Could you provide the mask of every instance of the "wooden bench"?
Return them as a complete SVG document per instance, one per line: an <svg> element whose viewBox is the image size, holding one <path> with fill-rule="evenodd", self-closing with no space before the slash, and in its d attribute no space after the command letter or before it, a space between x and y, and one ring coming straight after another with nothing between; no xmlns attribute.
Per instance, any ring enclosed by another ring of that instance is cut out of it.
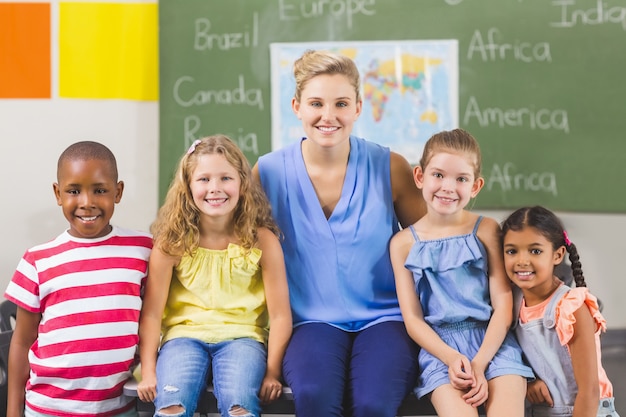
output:
<svg viewBox="0 0 626 417"><path fill-rule="evenodd" d="M398 411L397 416L436 416L435 411L430 401L426 399L418 400L415 395L410 393L404 401ZM263 414L280 414L295 415L295 411L292 390L288 387L284 387L281 398L271 404L263 406ZM196 412L201 416L205 417L211 413L218 413L216 397L214 397L212 387L209 387L199 400ZM124 387L125 394L129 396L136 396L137 380L130 380ZM145 403L138 400L137 405L138 411L154 412L154 408L152 403Z"/></svg>

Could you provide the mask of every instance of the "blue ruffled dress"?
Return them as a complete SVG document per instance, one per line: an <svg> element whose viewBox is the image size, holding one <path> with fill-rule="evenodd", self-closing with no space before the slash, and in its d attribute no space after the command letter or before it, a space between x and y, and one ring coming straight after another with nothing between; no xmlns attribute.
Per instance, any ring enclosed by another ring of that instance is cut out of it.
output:
<svg viewBox="0 0 626 417"><path fill-rule="evenodd" d="M477 219L472 233L439 239L421 241L412 226L409 227L416 241L408 255L404 266L413 272L416 292L419 296L425 320L447 344L471 359L475 356L482 343L492 311L489 293L487 252L476 234L482 216ZM485 373L487 380L503 375L514 374L529 378L534 378L532 370L522 362L522 350L512 333L508 333L502 345L488 366ZM419 354L419 363L420 375L415 393L420 398L428 394L441 385L449 384L448 367L434 356L422 349Z"/></svg>

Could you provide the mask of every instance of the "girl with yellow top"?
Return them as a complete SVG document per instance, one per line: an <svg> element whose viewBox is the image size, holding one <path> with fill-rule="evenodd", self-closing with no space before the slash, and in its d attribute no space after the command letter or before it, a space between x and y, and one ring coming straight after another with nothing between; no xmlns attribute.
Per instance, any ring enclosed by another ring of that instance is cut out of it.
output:
<svg viewBox="0 0 626 417"><path fill-rule="evenodd" d="M245 156L228 137L217 135L195 141L181 160L165 200L151 229L154 241L139 328L142 377L137 390L141 401L154 401L157 416L193 416L199 396L206 388L207 376L212 373L214 390L222 416L260 416L261 403L276 400L281 394L281 361L291 333L292 323L283 254L268 202L259 186L251 180L251 170Z"/></svg>

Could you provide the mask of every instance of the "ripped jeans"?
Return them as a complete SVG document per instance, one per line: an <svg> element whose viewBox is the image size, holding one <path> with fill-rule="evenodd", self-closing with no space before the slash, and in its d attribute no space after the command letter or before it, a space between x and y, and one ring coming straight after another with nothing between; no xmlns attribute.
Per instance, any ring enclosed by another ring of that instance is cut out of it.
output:
<svg viewBox="0 0 626 417"><path fill-rule="evenodd" d="M261 410L260 400L258 394L266 369L267 352L263 343L247 338L243 338L212 344L208 344L196 339L186 338L177 338L164 343L159 352L157 362L157 393L155 401L155 417L193 417L199 397L206 389L207 378L212 370L214 393L218 402L218 407L222 417L229 417L235 415L243 417L259 417ZM175 405L183 406L184 411L178 414L162 413L161 409ZM236 414L228 412L240 408Z"/></svg>

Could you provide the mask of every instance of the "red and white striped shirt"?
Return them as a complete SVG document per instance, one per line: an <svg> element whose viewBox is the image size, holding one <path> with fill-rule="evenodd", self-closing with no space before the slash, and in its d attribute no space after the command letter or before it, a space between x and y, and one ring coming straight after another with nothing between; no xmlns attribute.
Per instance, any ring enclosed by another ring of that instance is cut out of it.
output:
<svg viewBox="0 0 626 417"><path fill-rule="evenodd" d="M138 323L142 302L141 293L146 277L152 241L150 234L113 227L112 232L103 238L91 239L75 238L66 232L50 242L35 247L25 252L5 293L5 297L28 311L41 314L38 337L29 352L30 376L26 386L26 403L29 408L40 413L59 416L107 417L118 414L133 407L132 398L123 396L123 386L130 375L130 368L134 361L138 342Z"/></svg>

